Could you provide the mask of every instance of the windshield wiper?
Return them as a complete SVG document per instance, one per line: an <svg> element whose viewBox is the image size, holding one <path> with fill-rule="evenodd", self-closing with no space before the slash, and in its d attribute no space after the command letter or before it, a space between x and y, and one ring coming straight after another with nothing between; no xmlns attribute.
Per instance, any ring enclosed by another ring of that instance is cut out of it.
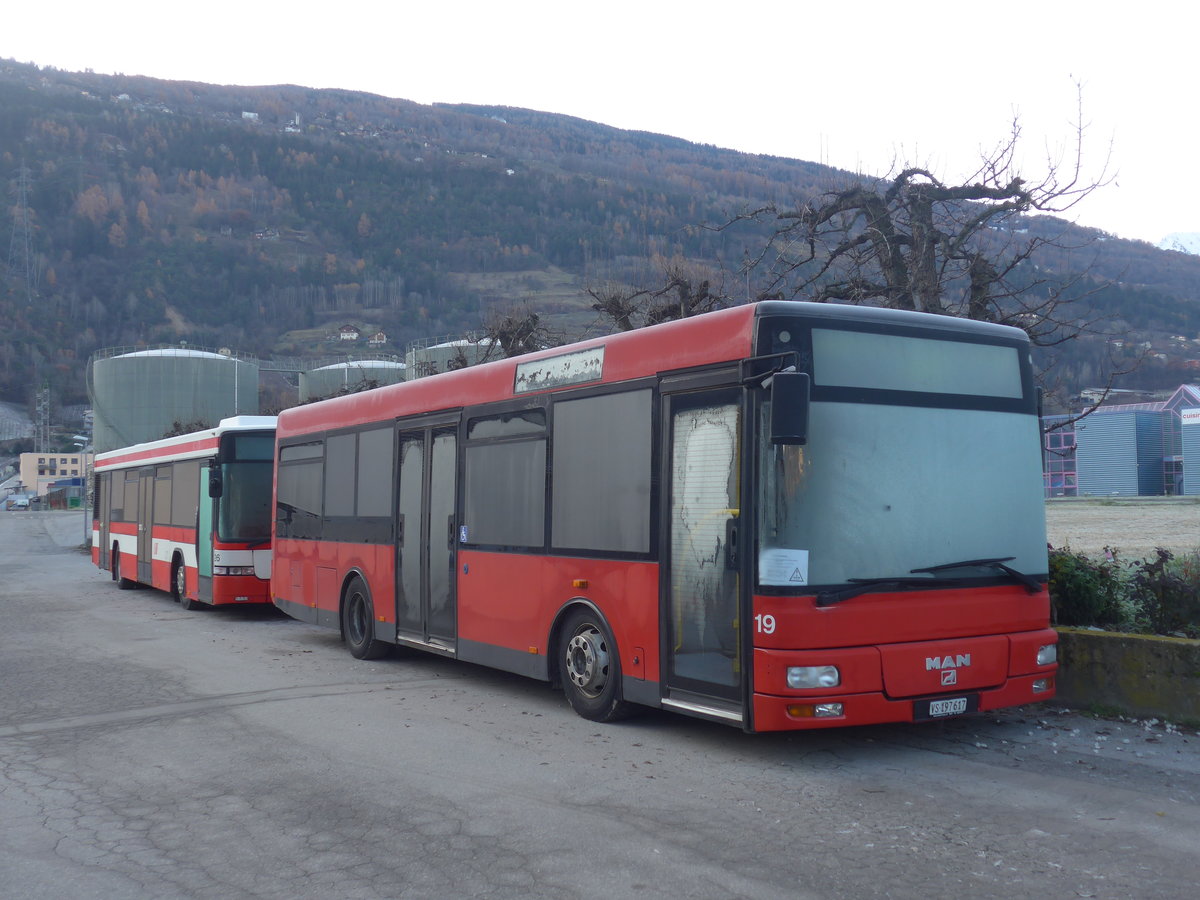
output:
<svg viewBox="0 0 1200 900"><path fill-rule="evenodd" d="M979 559L950 563L910 570L912 574L927 573L932 574L942 571L963 568L988 568L1000 571L1024 586L1028 592L1032 594L1039 593L1042 588L1041 583L1035 578L1012 568L1005 564L1016 558L1011 557Z"/></svg>
<svg viewBox="0 0 1200 900"><path fill-rule="evenodd" d="M926 577L918 578L900 577L860 578L849 579L849 586L837 590L823 591L817 594L816 603L817 607L826 607L863 594L890 588L902 590L912 590L934 585L941 587L947 586L947 581Z"/></svg>

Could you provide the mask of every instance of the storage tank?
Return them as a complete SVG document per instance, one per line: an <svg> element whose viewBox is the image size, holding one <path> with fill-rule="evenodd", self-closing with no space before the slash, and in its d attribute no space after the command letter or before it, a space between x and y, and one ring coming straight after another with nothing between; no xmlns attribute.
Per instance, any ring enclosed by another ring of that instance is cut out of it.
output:
<svg viewBox="0 0 1200 900"><path fill-rule="evenodd" d="M235 357L231 352L172 347L131 351L101 351L94 355L89 366L88 388L94 411L94 447L98 453L160 438L173 430L175 424L210 428L226 417L258 414L258 362Z"/></svg>
<svg viewBox="0 0 1200 900"><path fill-rule="evenodd" d="M305 372L301 372L299 378L299 399L301 403L368 388L401 382L405 380L406 363L384 360L354 360L325 366Z"/></svg>
<svg viewBox="0 0 1200 900"><path fill-rule="evenodd" d="M477 364L484 361L501 357L503 353L493 352L493 340L476 334L468 334L458 338L439 338L411 343L406 352L406 378L410 380Z"/></svg>

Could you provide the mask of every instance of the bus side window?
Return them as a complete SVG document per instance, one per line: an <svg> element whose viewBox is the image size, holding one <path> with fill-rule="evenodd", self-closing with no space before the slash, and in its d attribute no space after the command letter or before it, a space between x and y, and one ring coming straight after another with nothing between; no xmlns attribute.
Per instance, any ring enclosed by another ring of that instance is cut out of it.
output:
<svg viewBox="0 0 1200 900"><path fill-rule="evenodd" d="M648 388L555 401L553 425L552 544L555 549L642 553L650 552L652 461L652 391Z"/></svg>

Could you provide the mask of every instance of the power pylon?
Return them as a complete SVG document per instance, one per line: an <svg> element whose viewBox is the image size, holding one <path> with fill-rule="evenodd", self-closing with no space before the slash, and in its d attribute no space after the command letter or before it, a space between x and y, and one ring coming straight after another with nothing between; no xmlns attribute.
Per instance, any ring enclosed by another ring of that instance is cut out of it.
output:
<svg viewBox="0 0 1200 900"><path fill-rule="evenodd" d="M35 453L46 453L50 451L51 423L50 409L51 405L50 388L48 383L43 382L41 389L37 392L35 403L36 418L35 435Z"/></svg>
<svg viewBox="0 0 1200 900"><path fill-rule="evenodd" d="M27 304L32 305L38 294L40 272L33 251L33 238L28 205L29 177L30 171L23 164L16 173L15 186L12 190L15 202L11 212L13 220L8 259L8 273L13 282L23 287Z"/></svg>

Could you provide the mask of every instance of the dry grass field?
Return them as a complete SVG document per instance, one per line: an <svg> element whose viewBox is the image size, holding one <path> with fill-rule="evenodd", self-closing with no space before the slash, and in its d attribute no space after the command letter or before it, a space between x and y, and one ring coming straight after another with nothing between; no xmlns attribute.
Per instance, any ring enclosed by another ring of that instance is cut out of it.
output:
<svg viewBox="0 0 1200 900"><path fill-rule="evenodd" d="M1177 554L1200 549L1200 502L1190 497L1174 498L1142 498L1125 500L1069 499L1047 501L1046 508L1048 539L1055 548L1065 547L1090 555L1101 555L1106 547L1113 547L1124 559L1136 559L1152 554L1156 547L1163 547Z"/></svg>

